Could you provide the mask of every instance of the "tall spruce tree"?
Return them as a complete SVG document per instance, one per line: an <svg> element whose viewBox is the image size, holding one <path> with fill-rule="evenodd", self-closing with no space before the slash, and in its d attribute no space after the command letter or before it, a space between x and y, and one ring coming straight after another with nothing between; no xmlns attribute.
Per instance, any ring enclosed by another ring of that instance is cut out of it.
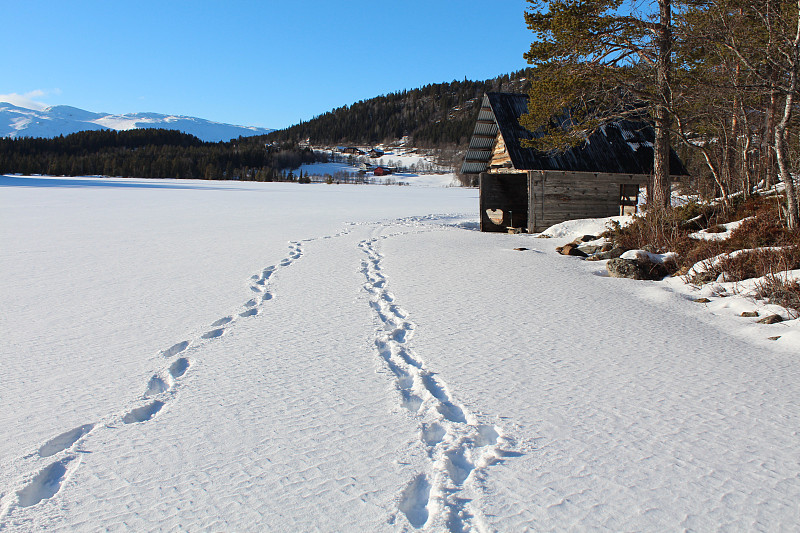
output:
<svg viewBox="0 0 800 533"><path fill-rule="evenodd" d="M541 149L556 149L580 143L594 130L609 120L638 116L646 109L654 120L655 134L653 175L648 198L651 208L659 210L669 205L671 98L670 85L672 69L672 0L658 0L645 4L641 12L621 0L527 0L532 6L525 14L525 20L535 39L525 57L535 70L530 88L529 112L521 118L521 124L531 130L544 129L545 137L533 143L533 147ZM552 117L562 113L567 108L571 117L566 126L552 123Z"/></svg>

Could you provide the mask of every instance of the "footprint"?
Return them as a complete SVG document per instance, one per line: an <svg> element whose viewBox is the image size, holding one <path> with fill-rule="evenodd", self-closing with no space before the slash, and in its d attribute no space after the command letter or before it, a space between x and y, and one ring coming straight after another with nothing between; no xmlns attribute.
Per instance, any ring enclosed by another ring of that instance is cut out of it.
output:
<svg viewBox="0 0 800 533"><path fill-rule="evenodd" d="M458 423L466 423L466 418L462 410L457 406L448 401L442 402L437 406L437 411L446 419L451 422Z"/></svg>
<svg viewBox="0 0 800 533"><path fill-rule="evenodd" d="M427 507L430 495L431 486L424 474L418 474L406 487L401 494L398 507L404 514L412 526L418 529L424 527L428 520L429 514Z"/></svg>
<svg viewBox="0 0 800 533"><path fill-rule="evenodd" d="M145 398L157 395L167 391L170 387L169 384L157 375L153 375L149 381L146 391L144 395Z"/></svg>
<svg viewBox="0 0 800 533"><path fill-rule="evenodd" d="M403 326L396 329L391 333L392 338L399 343L404 343L407 337L411 331L410 325L404 324Z"/></svg>
<svg viewBox="0 0 800 533"><path fill-rule="evenodd" d="M225 330L224 328L218 328L220 329L215 329L210 331L206 333L201 336L202 339L213 339L222 336Z"/></svg>
<svg viewBox="0 0 800 533"><path fill-rule="evenodd" d="M94 424L85 424L54 437L41 446L38 451L38 455L43 458L52 456L70 447L82 437L88 433L93 429Z"/></svg>
<svg viewBox="0 0 800 533"><path fill-rule="evenodd" d="M254 285L250 287L253 292L263 292L264 288L256 285Z"/></svg>
<svg viewBox="0 0 800 533"><path fill-rule="evenodd" d="M397 380L397 385L399 389L404 389L409 390L413 388L413 376L403 369L397 366L394 362L389 359L386 360L387 365L392 373L396 376Z"/></svg>
<svg viewBox="0 0 800 533"><path fill-rule="evenodd" d="M233 316L228 316L220 319L211 324L211 327L216 327L224 325L229 323L233 320Z"/></svg>
<svg viewBox="0 0 800 533"><path fill-rule="evenodd" d="M426 389L437 399L443 402L449 402L449 397L433 375L429 373L425 372L421 374L423 383Z"/></svg>
<svg viewBox="0 0 800 533"><path fill-rule="evenodd" d="M163 352L163 356L167 358L172 357L185 350L189 346L189 341L183 341L174 345L168 349Z"/></svg>
<svg viewBox="0 0 800 533"><path fill-rule="evenodd" d="M77 458L74 456L70 456L53 463L45 468L31 480L29 484L17 492L19 506L24 507L29 507L37 504L43 500L53 497L60 489L63 480L66 475L68 464Z"/></svg>
<svg viewBox="0 0 800 533"><path fill-rule="evenodd" d="M431 424L423 424L421 430L421 436L423 441L430 446L434 446L441 442L446 433L445 429L437 423L433 423Z"/></svg>
<svg viewBox="0 0 800 533"><path fill-rule="evenodd" d="M243 318L255 316L259 314L259 310L257 309L250 309L248 310L243 312L238 315Z"/></svg>
<svg viewBox="0 0 800 533"><path fill-rule="evenodd" d="M268 301L272 299L273 297L273 295L269 292L265 292L263 296L262 297L262 302Z"/></svg>
<svg viewBox="0 0 800 533"><path fill-rule="evenodd" d="M405 388L400 390L401 396L401 406L406 409L413 414L418 413L423 403L423 400Z"/></svg>
<svg viewBox="0 0 800 533"><path fill-rule="evenodd" d="M185 374L189 367L189 363L188 359L184 358L180 358L174 362L169 368L169 372L171 376L175 379L179 378Z"/></svg>
<svg viewBox="0 0 800 533"><path fill-rule="evenodd" d="M383 313L380 306L377 302L370 302L370 305L378 316L379 320L384 323L388 322L388 317L384 314Z"/></svg>
<svg viewBox="0 0 800 533"><path fill-rule="evenodd" d="M156 400L151 403L144 406L133 409L123 417L123 423L128 424L144 422L149 420L156 414L157 414L164 405L164 402Z"/></svg>
<svg viewBox="0 0 800 533"><path fill-rule="evenodd" d="M492 446L497 444L500 435L494 426L488 425L477 425L478 436L475 440L475 444L477 447Z"/></svg>
<svg viewBox="0 0 800 533"><path fill-rule="evenodd" d="M403 360L406 364L418 368L422 368L422 364L411 356L406 349L402 348L398 352L398 354Z"/></svg>
<svg viewBox="0 0 800 533"><path fill-rule="evenodd" d="M464 456L464 451L460 449L450 451L446 455L446 466L448 473L455 484L460 485L464 483L474 468L474 467Z"/></svg>
<svg viewBox="0 0 800 533"><path fill-rule="evenodd" d="M256 299L251 299L243 305L246 307L253 307L257 306L258 301L257 303Z"/></svg>

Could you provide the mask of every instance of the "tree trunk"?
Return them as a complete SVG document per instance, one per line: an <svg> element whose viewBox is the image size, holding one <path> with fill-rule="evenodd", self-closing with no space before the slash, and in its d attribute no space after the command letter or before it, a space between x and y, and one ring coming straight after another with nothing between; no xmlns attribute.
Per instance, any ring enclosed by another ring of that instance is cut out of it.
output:
<svg viewBox="0 0 800 533"><path fill-rule="evenodd" d="M772 149L773 142L775 138L775 117L777 113L778 103L778 91L772 90L769 96L770 101L766 110L765 118L764 133L762 145L762 154L760 168L760 174L764 181L764 188L769 189L774 182L775 170L775 155Z"/></svg>
<svg viewBox="0 0 800 533"><path fill-rule="evenodd" d="M657 101L654 112L655 130L653 175L651 188L652 196L648 201L652 200L650 209L662 210L670 205L670 145L669 134L671 123L671 115L669 109L669 105L671 101L670 84L671 60L671 0L659 0L660 20L657 38L658 55L656 66L656 97Z"/></svg>
<svg viewBox="0 0 800 533"><path fill-rule="evenodd" d="M775 133L775 152L781 179L785 185L785 190L787 198L787 225L790 230L797 231L800 227L797 222L799 217L798 208L797 193L793 177L789 168L787 144L787 128L791 118L793 103L793 93L791 92L787 95L784 109L784 113L781 122L776 126ZM796 79L796 74L791 77Z"/></svg>
<svg viewBox="0 0 800 533"><path fill-rule="evenodd" d="M793 177L789 168L787 141L787 130L790 123L794 106L794 99L798 86L798 72L800 68L800 0L797 0L797 27L795 37L789 55L790 66L789 73L789 81L786 87L786 95L783 115L775 130L775 152L781 179L784 183L787 197L787 225L790 230L796 231L800 230L799 222L800 214L798 210L798 199Z"/></svg>

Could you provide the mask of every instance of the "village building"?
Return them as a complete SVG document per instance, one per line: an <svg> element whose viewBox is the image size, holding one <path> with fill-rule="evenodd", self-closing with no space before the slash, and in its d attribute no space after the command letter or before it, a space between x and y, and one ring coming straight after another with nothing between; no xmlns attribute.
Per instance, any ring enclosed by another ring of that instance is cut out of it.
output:
<svg viewBox="0 0 800 533"><path fill-rule="evenodd" d="M365 155L364 151L356 147L344 147L341 149L341 153L347 154L358 155Z"/></svg>
<svg viewBox="0 0 800 533"><path fill-rule="evenodd" d="M579 146L560 152L542 152L522 146L521 141L539 136L520 126L519 117L527 112L528 94L486 93L484 97L472 138L461 170L462 174L478 174L480 178L480 199L481 231L505 232L514 229L530 232L540 232L553 225L570 219L608 217L636 210L639 188L647 185L652 175L654 130L649 123L625 120L610 122L601 127ZM670 160L672 179L687 174L684 165L673 151Z"/></svg>

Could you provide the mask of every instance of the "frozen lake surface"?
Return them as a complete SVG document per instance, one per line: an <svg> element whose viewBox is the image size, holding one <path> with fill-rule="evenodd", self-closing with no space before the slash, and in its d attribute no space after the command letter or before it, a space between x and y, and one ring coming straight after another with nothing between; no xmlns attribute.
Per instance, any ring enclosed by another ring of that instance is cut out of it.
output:
<svg viewBox="0 0 800 533"><path fill-rule="evenodd" d="M766 337L797 330L797 321L757 326L718 307L694 304L689 287L605 278L603 265L556 255L553 249L567 240L476 232L476 189L0 176L0 331L0 530L334 531L793 530L800 527L800 375L795 335L775 343Z"/></svg>

